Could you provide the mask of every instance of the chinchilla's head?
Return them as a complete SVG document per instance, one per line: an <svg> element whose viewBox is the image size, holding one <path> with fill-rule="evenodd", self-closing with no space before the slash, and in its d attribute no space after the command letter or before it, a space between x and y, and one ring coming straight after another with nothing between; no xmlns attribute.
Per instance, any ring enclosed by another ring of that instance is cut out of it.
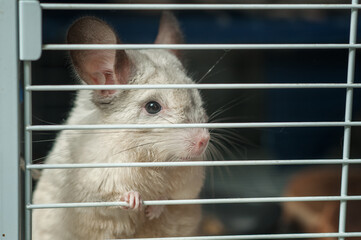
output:
<svg viewBox="0 0 361 240"><path fill-rule="evenodd" d="M110 85L129 84L133 85L146 84L193 84L192 80L188 76L179 59L179 52L174 50L75 50L70 53L74 69L78 76L84 83L92 85ZM197 89L144 89L110 90L95 90L89 95L89 99L103 118L103 123L116 124L124 123L135 124L168 124L191 123L203 123L208 121L200 94ZM162 128L164 129L144 129L129 131L127 139L119 139L119 141L127 141L129 146L134 146L134 150L141 151L153 156L155 161L197 159L202 159L209 143L210 135L207 129L200 128L180 129ZM86 17L78 20L68 29L67 41L71 44L119 44L120 40L112 28L102 20L92 17ZM175 18L170 12L164 12L161 19L158 35L155 44L176 44L182 42L182 34Z"/></svg>

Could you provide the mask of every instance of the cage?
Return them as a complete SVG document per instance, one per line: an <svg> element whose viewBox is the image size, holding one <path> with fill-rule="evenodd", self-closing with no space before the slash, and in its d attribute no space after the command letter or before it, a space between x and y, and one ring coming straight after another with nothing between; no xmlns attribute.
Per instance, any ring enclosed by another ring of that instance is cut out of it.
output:
<svg viewBox="0 0 361 240"><path fill-rule="evenodd" d="M361 239L361 221L360 212L361 190L358 181L360 177L360 118L359 98L360 78L357 34L361 30L358 26L358 1L279 1L275 0L249 1L151 1L108 1L104 2L88 1L75 4L70 1L52 1L22 0L3 2L1 28L8 34L1 34L1 83L0 106L2 114L0 119L1 137L1 216L0 221L1 239L31 239L32 222L31 217L33 209L64 208L89 208L123 204L103 202L32 204L32 192L38 182L32 179L32 171L44 169L68 169L105 167L91 163L81 166L43 164L59 131L71 131L79 127L63 124L72 106L76 90L83 91L95 88L77 84L70 67L68 51L83 47L63 45L67 29L77 18L88 15L99 17L110 23L126 44L115 46L122 49L180 49L184 54L184 64L189 74L196 83L191 86L202 92L208 115L217 114L216 122L175 124L173 128L210 128L221 137L219 144L222 160L178 163L185 166L207 166L207 176L199 199L144 200L145 205L175 205L202 204L203 218L198 236L157 238L169 239ZM169 45L150 45L156 36L160 14L165 10L171 10L177 15L187 44ZM105 126L79 126L86 130L110 127ZM120 164L112 166L104 164L111 168L140 167ZM176 163L166 162L159 165L173 167ZM20 167L22 155L25 159L24 171ZM133 128L119 125L110 128ZM144 168L155 165L151 163L144 163ZM170 88L158 85L152 88ZM172 86L185 89L189 86Z"/></svg>

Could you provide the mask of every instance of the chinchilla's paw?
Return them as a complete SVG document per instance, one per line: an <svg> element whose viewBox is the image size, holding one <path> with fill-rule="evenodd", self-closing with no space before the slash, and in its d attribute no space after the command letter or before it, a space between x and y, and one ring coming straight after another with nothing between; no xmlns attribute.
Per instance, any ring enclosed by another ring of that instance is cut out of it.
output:
<svg viewBox="0 0 361 240"><path fill-rule="evenodd" d="M160 217L160 216L163 212L165 207L164 205L154 205L152 206L147 206L145 210L146 217L150 220L156 219Z"/></svg>
<svg viewBox="0 0 361 240"><path fill-rule="evenodd" d="M142 209L143 205L142 206L142 201L139 193L135 191L128 191L130 192L126 192L121 199L121 201L124 201L129 205L121 208L125 209L138 210Z"/></svg>

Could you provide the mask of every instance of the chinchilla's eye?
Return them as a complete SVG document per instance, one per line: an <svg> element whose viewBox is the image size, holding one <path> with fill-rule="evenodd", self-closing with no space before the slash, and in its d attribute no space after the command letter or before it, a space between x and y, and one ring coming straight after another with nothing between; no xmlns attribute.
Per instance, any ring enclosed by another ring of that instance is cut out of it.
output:
<svg viewBox="0 0 361 240"><path fill-rule="evenodd" d="M145 110L150 114L156 114L161 111L162 107L161 106L158 102L154 101L152 101L148 102L145 106Z"/></svg>

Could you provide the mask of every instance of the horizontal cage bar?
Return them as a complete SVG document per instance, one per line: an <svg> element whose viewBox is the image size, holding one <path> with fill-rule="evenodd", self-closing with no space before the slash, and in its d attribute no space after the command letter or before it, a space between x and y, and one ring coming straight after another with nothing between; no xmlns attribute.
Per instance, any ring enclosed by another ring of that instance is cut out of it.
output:
<svg viewBox="0 0 361 240"><path fill-rule="evenodd" d="M42 9L47 10L266 10L283 9L285 10L296 9L361 9L361 4L81 4L41 3L40 5Z"/></svg>
<svg viewBox="0 0 361 240"><path fill-rule="evenodd" d="M348 233L314 233L280 234L263 234L241 235L234 235L212 236L205 236L183 237L176 237L154 238L136 238L136 240L193 240L239 240L246 239L250 240L255 239L296 239L303 238L301 239L316 238L323 238L328 237L326 238L339 237L357 237L361 236L361 232L350 232ZM111 239L113 240L124 240L126 239ZM132 239L127 239L128 240Z"/></svg>
<svg viewBox="0 0 361 240"><path fill-rule="evenodd" d="M233 198L211 199L193 199L171 200L161 200L143 201L143 205L147 206L150 205L184 205L203 204L201 205L210 204L230 204L253 203L260 203L283 202L305 202L328 201L356 201L361 200L361 196L313 196L311 197L266 197L244 198ZM86 202L82 203L63 203L41 204L31 204L27 205L27 209L35 209L58 208L71 208L94 207L99 207L122 206L128 206L126 202Z"/></svg>
<svg viewBox="0 0 361 240"><path fill-rule="evenodd" d="M154 238L140 238L132 239L136 240L193 240L239 240L246 239L250 240L255 239L298 239L300 238L305 239L311 238L340 237L357 237L361 236L361 232L350 232L348 233L313 233L279 234L263 234L241 235L234 235L212 236L205 236L183 237L176 237ZM126 239L111 239L113 240L124 240ZM131 239L127 239L127 240L131 240Z"/></svg>
<svg viewBox="0 0 361 240"><path fill-rule="evenodd" d="M314 165L323 164L361 164L361 159L304 159L302 160L239 160L225 161L221 160L215 161L205 161L165 162L141 162L119 163L95 163L73 164L31 164L27 165L27 170L34 169L64 169L87 168L108 168L131 167L168 167L191 166L238 166L271 165Z"/></svg>
<svg viewBox="0 0 361 240"><path fill-rule="evenodd" d="M131 90L132 89L302 89L325 88L361 88L361 84L328 83L299 83L279 84L275 83L265 84L255 84L243 83L241 84L159 84L137 85L37 85L27 86L25 91L63 91L86 90L115 89Z"/></svg>
<svg viewBox="0 0 361 240"><path fill-rule="evenodd" d="M49 131L72 130L88 130L111 129L155 129L168 128L166 129L175 128L212 128L210 129L219 128L266 128L289 127L334 127L357 126L361 126L361 121L355 121L353 122L259 122L237 123L205 123L183 124L108 124L86 125L37 125L27 126L26 129L28 131Z"/></svg>
<svg viewBox="0 0 361 240"><path fill-rule="evenodd" d="M361 44L43 44L43 50L71 50L108 49L168 49L191 50L204 50L245 49L278 49L276 50L285 49L336 49L361 48Z"/></svg>

